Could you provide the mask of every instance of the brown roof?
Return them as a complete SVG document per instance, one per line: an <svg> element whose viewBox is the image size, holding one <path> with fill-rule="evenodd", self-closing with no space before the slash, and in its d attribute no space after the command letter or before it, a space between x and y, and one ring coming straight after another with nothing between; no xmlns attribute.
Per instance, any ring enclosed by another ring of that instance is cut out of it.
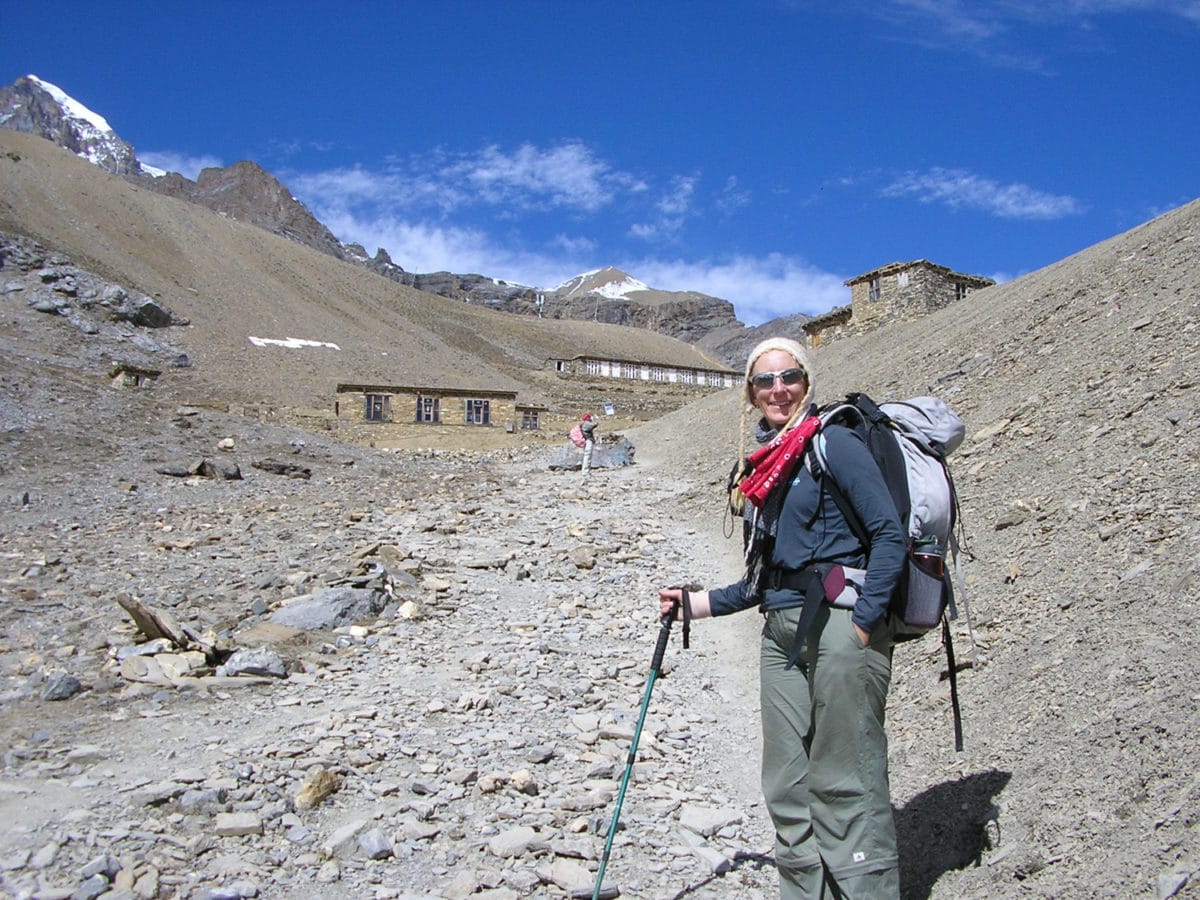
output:
<svg viewBox="0 0 1200 900"><path fill-rule="evenodd" d="M447 385L440 386L422 385L391 385L338 383L336 389L336 393L351 392L376 393L430 393L480 396L516 398L517 391L511 391L475 388L470 386L457 385L453 386Z"/></svg>

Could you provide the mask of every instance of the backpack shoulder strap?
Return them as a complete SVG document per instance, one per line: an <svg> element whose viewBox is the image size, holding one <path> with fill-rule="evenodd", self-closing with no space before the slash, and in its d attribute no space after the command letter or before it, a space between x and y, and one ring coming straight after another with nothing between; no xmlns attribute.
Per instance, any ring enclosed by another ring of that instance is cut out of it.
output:
<svg viewBox="0 0 1200 900"><path fill-rule="evenodd" d="M826 462L824 434L819 432L806 454L810 460L809 467L821 490L827 490L841 514L865 551L869 552L870 542L865 527L846 494L837 483ZM814 522L820 507L819 501L814 514Z"/></svg>

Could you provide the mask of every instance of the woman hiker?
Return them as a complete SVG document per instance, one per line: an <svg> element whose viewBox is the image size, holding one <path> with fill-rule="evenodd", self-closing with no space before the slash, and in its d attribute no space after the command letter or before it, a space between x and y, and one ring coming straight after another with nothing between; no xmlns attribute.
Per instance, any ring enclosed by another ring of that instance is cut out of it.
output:
<svg viewBox="0 0 1200 900"><path fill-rule="evenodd" d="M747 572L740 581L722 588L691 593L672 588L659 591L659 614L684 617L684 601L691 617L720 616L755 607L765 614L760 653L763 792L776 832L775 855L782 898L899 898L898 856L890 798L884 713L891 672L892 638L887 606L905 559L905 536L882 476L864 442L850 430L836 425L822 430L815 414L813 372L806 349L792 339L770 338L755 347L747 361L742 436L751 409L761 416L754 435L763 446L747 459L732 499L736 505L746 503ZM820 439L830 472L870 534L870 547L863 549L830 494L810 472L803 459L806 443ZM806 597L813 601L801 627Z"/></svg>
<svg viewBox="0 0 1200 900"><path fill-rule="evenodd" d="M583 456L581 473L582 477L586 479L590 471L592 458L595 442L595 432L597 424L590 412L582 414L581 429L585 442L583 449Z"/></svg>

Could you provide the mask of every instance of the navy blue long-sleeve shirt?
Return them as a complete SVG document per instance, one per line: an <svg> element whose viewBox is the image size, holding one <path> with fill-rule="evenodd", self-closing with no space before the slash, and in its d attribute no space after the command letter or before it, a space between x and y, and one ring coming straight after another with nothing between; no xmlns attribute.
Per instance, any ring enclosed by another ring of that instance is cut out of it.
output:
<svg viewBox="0 0 1200 900"><path fill-rule="evenodd" d="M866 570L864 586L852 612L852 621L869 634L885 619L891 594L904 566L907 540L881 472L862 439L849 428L832 425L820 432L825 442L823 455L829 472L854 509L871 541L867 555L828 490L821 490L817 481L803 463L796 470L781 511L770 565L796 571L814 563L835 563ZM803 604L803 593L793 589L766 589L762 598L747 596L745 580L709 592L711 612L718 617L761 604L767 610L793 607ZM813 517L819 503L819 514Z"/></svg>

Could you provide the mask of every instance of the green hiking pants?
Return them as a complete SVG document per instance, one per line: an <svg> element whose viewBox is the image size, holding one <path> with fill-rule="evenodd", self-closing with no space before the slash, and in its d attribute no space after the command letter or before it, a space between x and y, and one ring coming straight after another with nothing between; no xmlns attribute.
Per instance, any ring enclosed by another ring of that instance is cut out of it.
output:
<svg viewBox="0 0 1200 900"><path fill-rule="evenodd" d="M863 647L852 627L849 611L822 605L797 666L785 669L795 637L800 608L768 612L763 629L761 651L761 710L763 733L762 783L766 803L776 831L775 855L783 900L886 898L894 900L899 896L898 858L888 776L885 707L891 672L891 633L885 625L877 628L868 647Z"/></svg>

